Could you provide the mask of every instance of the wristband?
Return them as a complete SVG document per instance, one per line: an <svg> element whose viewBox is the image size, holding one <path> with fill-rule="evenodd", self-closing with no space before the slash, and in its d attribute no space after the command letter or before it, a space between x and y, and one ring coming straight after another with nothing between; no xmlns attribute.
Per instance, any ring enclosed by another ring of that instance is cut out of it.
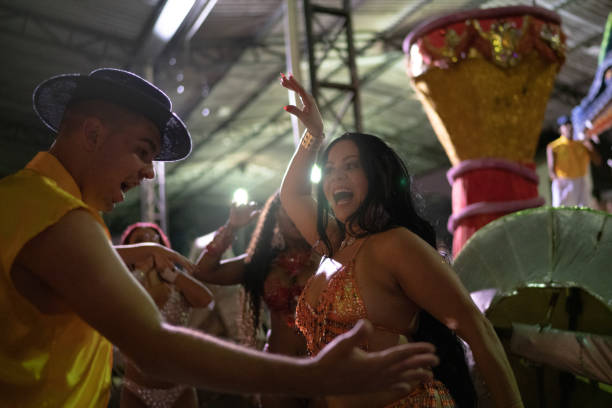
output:
<svg viewBox="0 0 612 408"><path fill-rule="evenodd" d="M216 257L220 257L228 248L231 244L234 238L234 231L231 225L221 226L217 231L213 239L206 247L206 254L208 254Z"/></svg>
<svg viewBox="0 0 612 408"><path fill-rule="evenodd" d="M315 137L308 129L302 138L301 142L301 146L305 148L307 150L315 150L319 148L325 136L323 132L320 137Z"/></svg>

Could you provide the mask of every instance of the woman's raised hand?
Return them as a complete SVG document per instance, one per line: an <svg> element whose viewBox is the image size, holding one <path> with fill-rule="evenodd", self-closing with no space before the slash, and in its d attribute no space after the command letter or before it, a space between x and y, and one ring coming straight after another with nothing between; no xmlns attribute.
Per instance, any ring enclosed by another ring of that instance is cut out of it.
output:
<svg viewBox="0 0 612 408"><path fill-rule="evenodd" d="M297 93L301 100L302 100L303 108L301 109L294 105L286 105L283 109L291 114L296 116L303 124L309 132L315 137L323 137L323 121L313 96L305 90L299 82L290 74L286 77L282 72L280 82L282 86Z"/></svg>
<svg viewBox="0 0 612 408"><path fill-rule="evenodd" d="M230 209L230 213L228 223L233 228L240 228L248 224L259 215L260 211L257 208L257 204L254 202L250 202L247 204L243 204L239 205L233 202Z"/></svg>

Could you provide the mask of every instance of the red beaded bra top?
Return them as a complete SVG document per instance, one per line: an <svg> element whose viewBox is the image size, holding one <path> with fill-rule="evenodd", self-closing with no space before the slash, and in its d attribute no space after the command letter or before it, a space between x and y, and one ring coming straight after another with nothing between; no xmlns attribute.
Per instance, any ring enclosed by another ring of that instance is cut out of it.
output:
<svg viewBox="0 0 612 408"><path fill-rule="evenodd" d="M310 248L294 250L292 249L279 253L270 266L270 272L264 283L263 299L270 311L284 315L286 323L290 327L295 327L295 312L298 299L304 288L304 284L309 277L313 274L316 269L317 262Z"/></svg>

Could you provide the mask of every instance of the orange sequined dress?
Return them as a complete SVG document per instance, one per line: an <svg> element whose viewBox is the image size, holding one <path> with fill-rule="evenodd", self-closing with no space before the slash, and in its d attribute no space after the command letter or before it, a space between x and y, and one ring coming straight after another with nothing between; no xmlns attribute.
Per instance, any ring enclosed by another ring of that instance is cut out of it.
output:
<svg viewBox="0 0 612 408"><path fill-rule="evenodd" d="M308 281L298 301L296 312L296 324L305 337L309 353L314 356L337 336L348 331L361 319L367 318L368 314L353 273L355 263L354 258L346 265L342 265L328 258L323 261L320 267L326 270L331 267L336 269L315 305L311 305L306 301L305 296L314 277ZM447 388L440 381L435 380L422 384L407 396L386 406L386 408L444 408L456 406ZM396 330L375 325L376 329L401 334ZM368 345L362 343L361 348L367 351Z"/></svg>

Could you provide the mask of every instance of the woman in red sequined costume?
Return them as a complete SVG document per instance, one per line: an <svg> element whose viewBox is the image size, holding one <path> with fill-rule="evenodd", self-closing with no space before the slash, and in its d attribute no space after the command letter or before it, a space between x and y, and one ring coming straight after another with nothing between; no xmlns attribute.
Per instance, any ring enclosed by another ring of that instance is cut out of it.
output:
<svg viewBox="0 0 612 408"><path fill-rule="evenodd" d="M230 244L233 236L233 231L249 222L253 208L248 206L232 207L229 220L217 233L212 241L203 252L198 261L195 273L196 277L207 283L225 285L242 284L246 294L243 323L249 342L254 346L256 329L261 323L260 314L262 299L270 314L270 328L265 349L272 353L294 356L305 356L307 352L304 338L295 325L295 310L298 299L306 282L317 268L320 258L301 236L281 206L279 194L275 193L267 201L260 216L246 253L234 258L221 261L221 255ZM306 400L273 396L262 396L263 407L297 407L306 406Z"/></svg>
<svg viewBox="0 0 612 408"><path fill-rule="evenodd" d="M204 285L185 273L168 270L157 271L154 258L148 258L142 262L128 266L133 275L147 291L155 302L165 320L172 324L184 326L188 323L191 307L206 307L212 300L212 294ZM124 357L125 369L120 404L122 408L140 407L179 408L198 408L197 396L194 388L186 385L169 383L155 379L144 373L128 359ZM157 224L145 222L140 222L128 226L122 235L121 244L126 245L148 242L160 244L170 248L170 241Z"/></svg>
<svg viewBox="0 0 612 408"><path fill-rule="evenodd" d="M368 351L383 350L404 341L430 341L436 345L441 364L434 369L434 379L415 386L410 394L373 394L354 397L327 397L328 407L466 407L475 405L475 393L468 371L463 348L456 335L469 343L477 364L498 407L522 407L518 388L506 356L492 326L477 308L451 268L435 250L435 234L432 227L416 213L412 199L409 175L400 157L378 137L359 133L347 133L331 142L320 157L323 177L318 187L317 200L312 199L308 176L324 137L322 119L314 100L293 77L281 75L281 85L299 94L305 106L302 110L291 104L284 109L299 118L307 130L288 168L281 187L281 199L283 206L302 234L325 258L316 274L310 279L298 303L297 324L305 335L310 353L314 355L335 337L347 331L360 319L368 318L375 327L374 333L362 347Z"/></svg>

